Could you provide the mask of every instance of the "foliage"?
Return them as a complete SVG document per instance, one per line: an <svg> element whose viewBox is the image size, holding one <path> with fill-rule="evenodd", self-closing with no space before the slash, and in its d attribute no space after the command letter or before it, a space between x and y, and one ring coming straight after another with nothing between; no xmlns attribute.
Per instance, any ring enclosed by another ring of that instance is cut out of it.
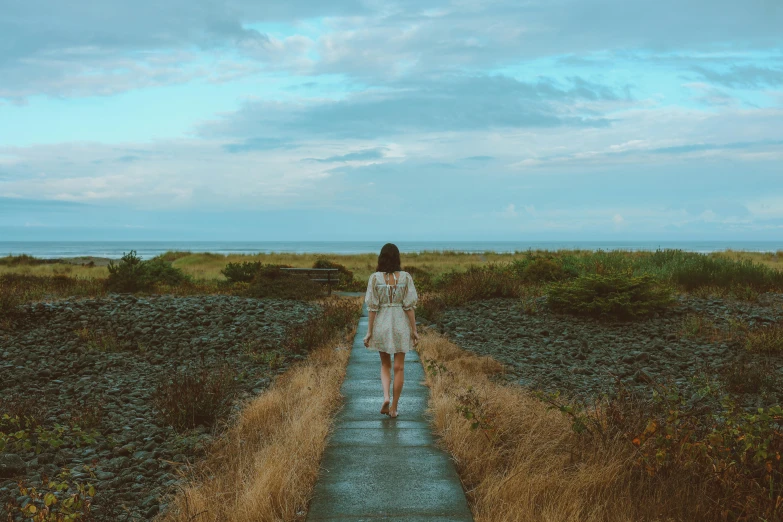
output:
<svg viewBox="0 0 783 522"><path fill-rule="evenodd" d="M220 418L228 413L237 392L234 371L228 366L212 367L202 363L193 367L186 367L171 375L165 375L156 386L151 395L151 403L164 422L179 430L191 429L197 426L211 426Z"/></svg>
<svg viewBox="0 0 783 522"><path fill-rule="evenodd" d="M15 515L21 515L21 520L33 522L72 522L81 521L86 522L94 519L90 509L96 493L95 488L91 483L84 484L73 480L68 469L63 469L55 479L51 480L46 476L42 477L42 487L36 488L24 482L18 484L19 495L10 497L6 507L10 520L16 520ZM85 470L92 475L92 471L88 466L84 466Z"/></svg>
<svg viewBox="0 0 783 522"><path fill-rule="evenodd" d="M649 315L657 311L663 310L673 301L670 289L658 283L650 276L633 276L617 273L611 273L606 275L596 274L580 276L576 279L552 284L549 288L548 301L552 310L578 315L585 315L613 319L633 319Z"/></svg>
<svg viewBox="0 0 783 522"><path fill-rule="evenodd" d="M645 399L637 392L632 392L619 383L617 393L591 408L579 403L560 400L557 394L537 394L540 398L572 419L572 428L576 434L599 440L603 444L611 444L618 436L634 449L633 464L640 473L663 481L675 477L692 485L701 485L709 494L712 513L706 513L707 518L717 520L776 520L783 512L783 411L779 406L748 411L738 406L716 381L702 377L700 387L695 396L686 397L676 385L650 382L650 396Z"/></svg>
<svg viewBox="0 0 783 522"><path fill-rule="evenodd" d="M220 271L226 278L229 283L248 282L252 281L256 274L260 271L263 266L262 262L249 262L235 263L229 263Z"/></svg>
<svg viewBox="0 0 783 522"><path fill-rule="evenodd" d="M94 444L100 434L94 429L87 431L74 423L66 424L54 424L51 428L35 423L28 417L16 415L12 416L6 413L0 416L0 452L7 451L34 451L38 453L48 449L56 449L64 445L80 447Z"/></svg>
<svg viewBox="0 0 783 522"><path fill-rule="evenodd" d="M332 342L336 336L354 323L360 311L354 300L349 300L336 297L324 301L319 312L302 323L294 326L289 329L282 347L283 349L292 353L306 353Z"/></svg>
<svg viewBox="0 0 783 522"><path fill-rule="evenodd" d="M457 405L457 410L461 416L470 422L471 429L475 430L479 429L490 442L497 436L495 422L495 416L473 387L469 386L463 393L456 395Z"/></svg>
<svg viewBox="0 0 783 522"><path fill-rule="evenodd" d="M154 258L144 262L132 249L129 253L125 253L118 263L110 262L108 266L109 276L107 280L107 286L110 290L122 292L151 291L156 285L176 286L191 281L182 271L161 258Z"/></svg>
<svg viewBox="0 0 783 522"><path fill-rule="evenodd" d="M338 270L338 274L339 282L337 286L338 288L347 290L362 289L362 282L354 280L354 273L342 264L330 260L324 257L319 257L312 266L312 268L333 268Z"/></svg>

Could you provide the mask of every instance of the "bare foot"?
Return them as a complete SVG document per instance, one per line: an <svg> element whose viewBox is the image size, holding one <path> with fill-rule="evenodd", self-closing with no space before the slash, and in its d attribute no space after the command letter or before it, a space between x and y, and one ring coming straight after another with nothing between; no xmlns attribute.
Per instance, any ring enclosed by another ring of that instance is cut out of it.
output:
<svg viewBox="0 0 783 522"><path fill-rule="evenodd" d="M396 418L398 415L397 410L395 409L393 410L389 410L389 416L392 418Z"/></svg>
<svg viewBox="0 0 783 522"><path fill-rule="evenodd" d="M382 407L380 411L381 414L384 414L389 415L389 405L390 401L389 400L385 400L382 405Z"/></svg>

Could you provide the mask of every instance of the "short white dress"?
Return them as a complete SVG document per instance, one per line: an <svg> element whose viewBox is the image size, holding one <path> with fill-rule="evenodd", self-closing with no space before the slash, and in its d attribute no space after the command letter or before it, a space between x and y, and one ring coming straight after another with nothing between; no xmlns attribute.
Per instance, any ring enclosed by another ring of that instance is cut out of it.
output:
<svg viewBox="0 0 783 522"><path fill-rule="evenodd" d="M398 277L391 275L392 279L396 284L386 284L383 272L376 272L370 276L365 298L368 310L377 312L368 349L380 351L391 354L399 352L407 353L413 346L410 324L405 311L415 308L418 298L413 279L407 272L400 271Z"/></svg>

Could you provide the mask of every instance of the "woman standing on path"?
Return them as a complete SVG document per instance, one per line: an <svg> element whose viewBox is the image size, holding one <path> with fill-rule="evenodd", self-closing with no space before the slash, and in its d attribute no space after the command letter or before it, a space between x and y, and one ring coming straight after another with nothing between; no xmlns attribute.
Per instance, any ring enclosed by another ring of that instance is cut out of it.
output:
<svg viewBox="0 0 783 522"><path fill-rule="evenodd" d="M369 311L368 332L364 339L365 347L379 351L381 362L381 378L384 395L384 401L380 412L393 418L397 418L397 407L404 380L404 355L414 346L418 344L419 337L417 332L414 309L418 299L413 280L410 274L401 270L400 254L396 245L388 243L381 248L376 271L369 278L365 299ZM393 399L390 407L391 358L394 354L394 382Z"/></svg>

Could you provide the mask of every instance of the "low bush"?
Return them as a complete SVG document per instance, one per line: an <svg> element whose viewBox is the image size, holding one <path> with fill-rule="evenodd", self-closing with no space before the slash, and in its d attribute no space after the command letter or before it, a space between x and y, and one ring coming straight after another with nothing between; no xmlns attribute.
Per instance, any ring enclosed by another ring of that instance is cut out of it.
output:
<svg viewBox="0 0 783 522"><path fill-rule="evenodd" d="M337 287L345 290L362 289L362 283L355 281L353 272L343 265L332 261L324 257L320 257L315 262L311 268L330 268L338 270L338 275L339 281Z"/></svg>
<svg viewBox="0 0 783 522"><path fill-rule="evenodd" d="M605 275L595 274L581 276L575 279L549 285L548 300L549 305L554 311L611 319L633 319L649 315L666 308L673 302L672 289L660 284L651 276L640 276L636 277L625 274L613 273Z"/></svg>
<svg viewBox="0 0 783 522"><path fill-rule="evenodd" d="M221 271L221 272L229 283L246 282L252 281L256 274L260 271L263 266L262 262L243 262L241 263L228 263Z"/></svg>
<svg viewBox="0 0 783 522"><path fill-rule="evenodd" d="M132 292L150 290L157 285L175 286L189 282L190 278L180 270L161 258L154 258L144 262L133 250L128 253L124 254L119 263L110 262L108 266L109 276L107 280L107 287L111 290L121 292Z"/></svg>
<svg viewBox="0 0 783 522"><path fill-rule="evenodd" d="M151 398L152 405L163 421L179 430L191 429L197 426L209 427L229 412L237 393L234 373L228 366L214 367L201 364L195 367L187 367L171 375L164 376L154 389Z"/></svg>

